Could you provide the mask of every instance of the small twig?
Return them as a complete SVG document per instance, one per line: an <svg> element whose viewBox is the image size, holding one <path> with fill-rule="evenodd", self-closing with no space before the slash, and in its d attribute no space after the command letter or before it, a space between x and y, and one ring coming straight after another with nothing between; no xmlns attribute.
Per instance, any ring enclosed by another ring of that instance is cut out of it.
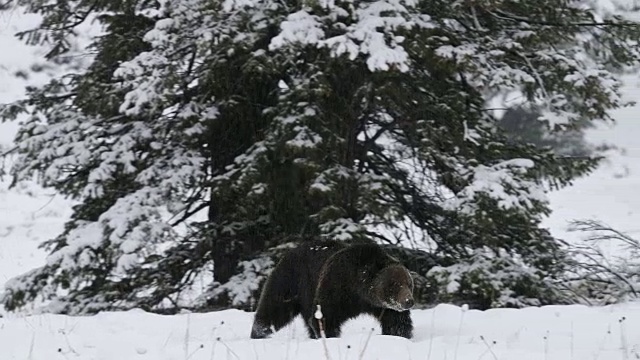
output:
<svg viewBox="0 0 640 360"><path fill-rule="evenodd" d="M622 317L619 321L620 326L621 346L623 353L623 360L627 360L629 359L628 350L628 346L626 337L626 333L624 323L626 319L626 317Z"/></svg>
<svg viewBox="0 0 640 360"><path fill-rule="evenodd" d="M545 360L548 360L549 350L548 343L549 331L547 331L547 332L543 339L544 339L544 346Z"/></svg>
<svg viewBox="0 0 640 360"><path fill-rule="evenodd" d="M212 333L212 339L215 339L217 340L212 343L212 348L210 356L210 360L213 360L214 358L216 345L220 338L215 338L215 334L217 330L217 327L214 327Z"/></svg>
<svg viewBox="0 0 640 360"><path fill-rule="evenodd" d="M0 157L4 157L18 150L18 146L16 146L6 151L1 154L0 153Z"/></svg>
<svg viewBox="0 0 640 360"><path fill-rule="evenodd" d="M202 350L204 346L201 344L198 348L194 350L188 355L187 360L191 358L197 353L201 350Z"/></svg>
<svg viewBox="0 0 640 360"><path fill-rule="evenodd" d="M571 337L570 348L571 360L574 360L574 324L572 320L571 325Z"/></svg>
<svg viewBox="0 0 640 360"><path fill-rule="evenodd" d="M250 343L252 344L252 348L255 356L255 359L258 360L259 358L259 356L255 346L255 343L254 342Z"/></svg>
<svg viewBox="0 0 640 360"><path fill-rule="evenodd" d="M66 331L62 330L61 329L61 333L64 335L65 341L67 344L67 346L71 352L77 355L79 355L79 354L72 346L67 335Z"/></svg>
<svg viewBox="0 0 640 360"><path fill-rule="evenodd" d="M29 351L28 358L29 360L33 359L33 352L35 341L35 332L32 332L32 337Z"/></svg>
<svg viewBox="0 0 640 360"><path fill-rule="evenodd" d="M484 336L481 335L480 338L483 342L487 348L488 349L484 352L486 353L487 351L490 352L494 359L494 360L498 360L497 356L496 355L493 351L492 348L492 346L490 346L484 337ZM483 354L481 357L485 354L483 352ZM495 344L495 341L492 343Z"/></svg>
<svg viewBox="0 0 640 360"><path fill-rule="evenodd" d="M321 305L317 304L317 309L314 315L315 318L318 322L318 327L319 325L321 339L323 346L325 354L325 359L330 360L330 358L328 348L326 342L326 336L323 323L323 314L321 310Z"/></svg>
<svg viewBox="0 0 640 360"><path fill-rule="evenodd" d="M427 360L430 360L431 353L432 349L433 339L433 334L435 319L435 314L436 308L434 308L432 312L430 330L429 349L427 355Z"/></svg>
<svg viewBox="0 0 640 360"><path fill-rule="evenodd" d="M219 342L225 346L228 352L229 353L233 355L236 359L240 360L240 358L237 353L226 344L222 339L218 338L218 342Z"/></svg>
<svg viewBox="0 0 640 360"><path fill-rule="evenodd" d="M475 26L475 30L481 31L482 30L482 26L480 24L478 19L476 10L475 6L472 5L470 8L471 8L471 12L473 20L474 26Z"/></svg>
<svg viewBox="0 0 640 360"><path fill-rule="evenodd" d="M464 304L461 308L461 314L460 318L458 331L456 343L456 346L454 354L454 360L457 360L458 351L462 326L465 313L468 309L468 305Z"/></svg>
<svg viewBox="0 0 640 360"><path fill-rule="evenodd" d="M367 348L368 348L368 344L374 331L374 327L373 329L372 327L365 342L364 346L361 351L359 356L359 360L361 360L364 358L364 354Z"/></svg>
<svg viewBox="0 0 640 360"><path fill-rule="evenodd" d="M291 338L288 342L287 340L286 351L286 353L285 360L289 360L290 351L291 343L291 339L292 341L293 339L293 334L292 335L292 339ZM293 331L291 332L293 333Z"/></svg>
<svg viewBox="0 0 640 360"><path fill-rule="evenodd" d="M187 360L189 357L189 339L190 319L190 314L187 314L187 326L185 331L184 344L184 354L185 360Z"/></svg>
<svg viewBox="0 0 640 360"><path fill-rule="evenodd" d="M596 360L599 358L600 354L604 348L604 344L606 340L607 337L611 335L611 330L610 326L612 326L609 324L607 331L604 337L603 337L597 352L594 357L594 360Z"/></svg>

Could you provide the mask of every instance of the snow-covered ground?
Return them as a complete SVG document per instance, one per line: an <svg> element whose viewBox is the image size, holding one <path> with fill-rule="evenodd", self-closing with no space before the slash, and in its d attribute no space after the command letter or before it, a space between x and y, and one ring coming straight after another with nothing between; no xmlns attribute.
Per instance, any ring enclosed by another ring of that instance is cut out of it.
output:
<svg viewBox="0 0 640 360"><path fill-rule="evenodd" d="M345 323L342 338L326 340L326 351L322 341L308 339L300 317L269 340L249 340L252 314L235 310L204 314L184 314L172 316L155 315L136 310L116 313L103 313L90 317L70 317L55 315L41 315L15 319L9 318L0 319L0 359L56 360L61 359L148 360L266 360L275 359L336 360L359 359L383 360L404 359L439 360L515 360L581 360L585 359L620 360L640 358L640 303L597 308L578 306L553 306L518 310L498 309L481 312L448 305L441 305L429 310L414 311L415 334L413 340L381 335L379 327L372 318L363 316Z"/></svg>
<svg viewBox="0 0 640 360"><path fill-rule="evenodd" d="M307 340L300 319L270 340L247 340L253 314L237 311L171 316L159 316L136 311L100 314L92 317L73 317L46 315L19 317L9 314L0 319L0 360L9 359L119 359L263 359L479 359L640 359L640 303L597 308L574 306L462 312L460 308L447 305L413 312L416 337L412 341L378 335L380 330L371 318L363 318L348 322L342 338L327 341L327 355L321 342ZM577 180L574 186L549 194L554 212L544 223L557 236L578 242L583 234L566 232L568 221L575 219L598 219L632 235L640 234L640 120L636 119L640 106L615 111L616 127L603 127L589 132L589 141L613 143L625 152L612 152L608 162L589 177ZM36 247L42 242L58 234L71 213L70 202L32 184L9 190L9 178L0 181L0 288L10 278L42 264L46 254ZM17 72L28 69L42 54L41 50L25 46L12 36L16 31L36 24L38 19L13 12L0 12L0 91L0 103L15 100L24 94L24 85L43 83L48 77L46 70L26 78L15 76ZM0 153L10 149L16 126L12 124L0 124ZM629 82L626 94L640 101L640 91L635 83Z"/></svg>

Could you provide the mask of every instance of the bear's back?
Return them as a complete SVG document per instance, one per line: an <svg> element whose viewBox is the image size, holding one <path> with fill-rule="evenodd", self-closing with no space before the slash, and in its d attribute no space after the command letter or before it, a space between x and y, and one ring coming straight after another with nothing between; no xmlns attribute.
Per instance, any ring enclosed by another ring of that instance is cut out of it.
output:
<svg viewBox="0 0 640 360"><path fill-rule="evenodd" d="M335 254L349 247L345 243L333 240L319 240L306 243L300 246L301 258L305 263L299 265L306 267L312 279L312 283L315 284L320 273L321 269L328 259Z"/></svg>
<svg viewBox="0 0 640 360"><path fill-rule="evenodd" d="M397 264L398 260L394 259L383 250L379 245L372 243L359 243L344 248L336 252L330 259L331 262L342 263L350 268L352 268L360 270L365 269L373 271L378 271L392 264Z"/></svg>
<svg viewBox="0 0 640 360"><path fill-rule="evenodd" d="M327 260L334 254L348 246L342 242L331 240L315 240L302 243L295 248L289 251L283 258L280 265L284 273L288 273L291 278L297 279L298 291L303 292L308 288L314 288L320 274L321 269Z"/></svg>

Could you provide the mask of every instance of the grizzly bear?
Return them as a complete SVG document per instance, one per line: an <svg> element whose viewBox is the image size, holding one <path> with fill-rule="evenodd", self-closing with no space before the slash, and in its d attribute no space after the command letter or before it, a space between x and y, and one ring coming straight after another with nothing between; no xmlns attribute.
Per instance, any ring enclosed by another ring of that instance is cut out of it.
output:
<svg viewBox="0 0 640 360"><path fill-rule="evenodd" d="M265 338L287 325L299 314L303 317L309 336L314 339L319 338L321 334L318 320L313 316L319 304L323 315L323 329L326 337L338 337L343 323L362 314L369 314L377 318L381 326L382 334L412 338L413 326L409 310L413 305L413 280L408 270L397 260L388 255L379 245L368 243L348 246L341 242L331 240L311 242L301 245L287 253L275 267L264 286L258 304L251 332L251 338Z"/></svg>

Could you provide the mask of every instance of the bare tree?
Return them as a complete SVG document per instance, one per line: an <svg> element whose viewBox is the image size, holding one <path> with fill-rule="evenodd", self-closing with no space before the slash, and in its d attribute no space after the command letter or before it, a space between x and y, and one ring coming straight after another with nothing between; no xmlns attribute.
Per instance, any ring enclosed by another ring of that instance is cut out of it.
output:
<svg viewBox="0 0 640 360"><path fill-rule="evenodd" d="M599 221L591 220L576 220L571 223L570 230L587 233L584 244L570 246L570 251L574 260L574 266L570 271L573 275L567 285L567 289L573 292L577 296L589 303L609 304L632 298L637 298L640 291L640 241ZM602 250L604 244L617 247L625 254L622 256L608 253Z"/></svg>

